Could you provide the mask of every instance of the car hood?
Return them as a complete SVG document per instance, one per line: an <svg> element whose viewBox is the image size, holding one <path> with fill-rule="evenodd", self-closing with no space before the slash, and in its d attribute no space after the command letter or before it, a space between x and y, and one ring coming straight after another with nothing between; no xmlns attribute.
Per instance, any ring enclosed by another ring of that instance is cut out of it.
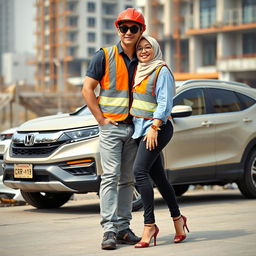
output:
<svg viewBox="0 0 256 256"><path fill-rule="evenodd" d="M39 131L47 131L60 130L64 130L83 127L88 126L97 125L96 121L92 115L78 115L62 114L58 114L60 115L56 115L50 116L37 118L26 122L19 127L17 131L28 131L32 132Z"/></svg>

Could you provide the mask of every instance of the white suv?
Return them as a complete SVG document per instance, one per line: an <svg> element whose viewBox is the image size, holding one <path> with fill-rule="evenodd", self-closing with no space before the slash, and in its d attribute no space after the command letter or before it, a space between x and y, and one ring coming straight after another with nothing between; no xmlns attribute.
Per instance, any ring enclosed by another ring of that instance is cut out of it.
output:
<svg viewBox="0 0 256 256"><path fill-rule="evenodd" d="M178 87L174 102L177 109L173 111L174 135L171 141L163 151L163 159L167 177L173 185L177 195L181 195L187 191L189 184L215 184L224 185L231 182L236 182L243 195L249 198L256 198L256 90L246 85L233 82L228 82L216 80L191 80ZM98 139L98 125L88 109L84 107L75 113L38 118L24 123L13 136L12 143L5 157L4 184L12 188L21 189L23 196L28 203L39 208L46 208L59 207L65 203L73 193L98 192L99 188L101 170ZM139 209L141 205L140 197L135 189L134 209ZM183 108L179 105L184 106L184 111L178 112ZM192 107L192 114L188 112Z"/></svg>

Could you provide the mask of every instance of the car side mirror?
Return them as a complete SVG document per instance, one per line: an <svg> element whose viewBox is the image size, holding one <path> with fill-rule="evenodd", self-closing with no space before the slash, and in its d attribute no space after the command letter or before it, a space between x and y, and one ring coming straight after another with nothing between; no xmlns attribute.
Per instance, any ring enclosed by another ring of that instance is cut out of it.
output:
<svg viewBox="0 0 256 256"><path fill-rule="evenodd" d="M173 107L172 110L171 114L172 118L177 118L190 116L192 113L192 108L190 106L184 105L177 105Z"/></svg>

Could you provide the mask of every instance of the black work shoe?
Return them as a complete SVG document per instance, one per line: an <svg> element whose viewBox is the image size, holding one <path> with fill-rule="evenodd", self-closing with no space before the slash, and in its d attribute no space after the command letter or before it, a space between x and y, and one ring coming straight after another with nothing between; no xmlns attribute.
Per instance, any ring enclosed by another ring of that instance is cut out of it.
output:
<svg viewBox="0 0 256 256"><path fill-rule="evenodd" d="M132 230L128 228L128 229L123 230L118 232L117 237L117 243L122 244L128 244L133 245L137 243L141 240L141 238L136 236L132 231Z"/></svg>
<svg viewBox="0 0 256 256"><path fill-rule="evenodd" d="M113 232L111 231L107 231L109 232L105 232L103 238L102 245L101 243L101 248L105 250L111 250L116 249L116 234Z"/></svg>

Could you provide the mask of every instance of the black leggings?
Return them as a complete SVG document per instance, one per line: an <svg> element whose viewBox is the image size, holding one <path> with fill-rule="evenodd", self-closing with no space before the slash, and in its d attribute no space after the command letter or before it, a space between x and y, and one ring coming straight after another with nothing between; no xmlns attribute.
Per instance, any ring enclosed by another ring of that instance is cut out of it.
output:
<svg viewBox="0 0 256 256"><path fill-rule="evenodd" d="M149 178L151 177L158 189L163 198L166 202L170 211L172 217L176 217L180 216L179 208L176 200L176 196L174 190L172 186L168 181L166 177L164 172L164 168L160 153L167 144L171 139L173 134L173 128L172 124L169 120L166 124L161 126L161 130L158 133L158 145L155 149L150 151L146 149L146 142L142 140L143 137L138 138L137 142L139 145L136 157L134 164L134 172L136 180L137 185L142 198L144 209L144 224L148 224L155 223L154 208L154 195L152 183Z"/></svg>

